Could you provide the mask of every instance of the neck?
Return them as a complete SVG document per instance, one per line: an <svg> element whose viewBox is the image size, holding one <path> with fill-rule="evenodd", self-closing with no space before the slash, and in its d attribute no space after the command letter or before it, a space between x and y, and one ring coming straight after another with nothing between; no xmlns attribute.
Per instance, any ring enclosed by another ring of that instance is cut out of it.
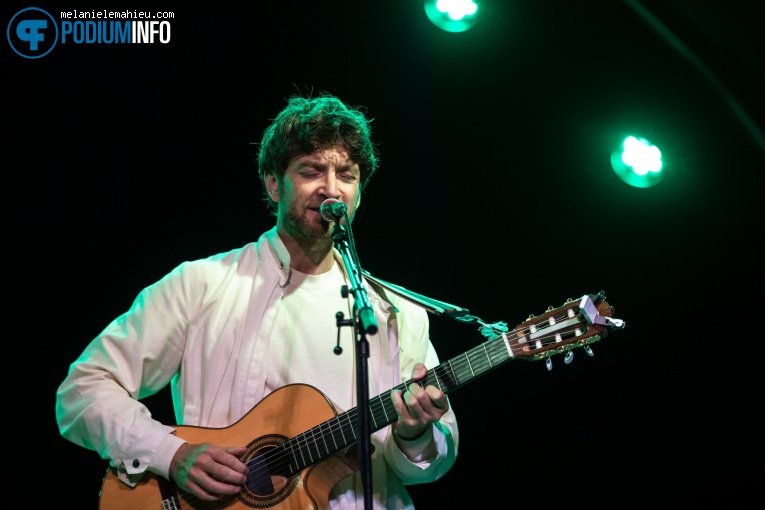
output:
<svg viewBox="0 0 765 510"><path fill-rule="evenodd" d="M297 239L287 234L279 228L278 233L290 256L290 266L299 272L311 275L321 274L330 270L334 266L333 242L330 238L314 239Z"/></svg>

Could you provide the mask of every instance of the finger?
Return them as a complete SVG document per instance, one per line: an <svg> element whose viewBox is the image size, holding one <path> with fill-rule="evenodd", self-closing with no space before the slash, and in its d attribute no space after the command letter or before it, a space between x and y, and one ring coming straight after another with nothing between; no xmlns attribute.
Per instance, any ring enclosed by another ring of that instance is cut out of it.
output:
<svg viewBox="0 0 765 510"><path fill-rule="evenodd" d="M401 396L404 402L409 416L417 420L422 416L426 414L424 411L423 405L429 405L430 399L425 390L418 385L413 383L409 387L409 389Z"/></svg>
<svg viewBox="0 0 765 510"><path fill-rule="evenodd" d="M200 480L199 481L199 485L208 493L216 497L220 495L233 495L239 493L242 487L238 484L230 484L208 475L208 476ZM235 473L232 470L231 473Z"/></svg>
<svg viewBox="0 0 765 510"><path fill-rule="evenodd" d="M244 447L227 447L223 451L228 454L221 457L218 461L222 464L242 475L248 475L248 466L238 458L248 450ZM245 478L236 483L243 483L247 480ZM232 482L237 482L236 478L232 480Z"/></svg>
<svg viewBox="0 0 765 510"><path fill-rule="evenodd" d="M201 499L205 501L216 501L220 499L220 492L216 487L216 481L212 478L203 465L205 463L199 463L191 467L184 479L178 481L182 489L193 494Z"/></svg>
<svg viewBox="0 0 765 510"><path fill-rule="evenodd" d="M406 402L408 406L418 405L419 406L425 405L431 400L426 390L417 383L410 384L406 393L404 396Z"/></svg>
<svg viewBox="0 0 765 510"><path fill-rule="evenodd" d="M416 363L412 371L412 378L418 381L423 379L427 374L427 369L425 365L421 363Z"/></svg>
<svg viewBox="0 0 765 510"><path fill-rule="evenodd" d="M395 409L399 417L399 419L405 416L408 416L406 405L403 399L403 392L397 389L391 392L391 399L393 403Z"/></svg>
<svg viewBox="0 0 765 510"><path fill-rule="evenodd" d="M240 471L238 465L242 463L232 455L218 460L211 459L211 462L204 464L204 470L209 477L217 483L223 483L230 487L238 487L246 482L246 476L247 468L245 464L244 468L245 472ZM213 487L205 485L205 487L214 492ZM227 494L232 492L226 491Z"/></svg>
<svg viewBox="0 0 765 510"><path fill-rule="evenodd" d="M409 390L405 391L396 390L392 395L399 422L411 426L416 426L420 421L422 414L423 414L418 401Z"/></svg>
<svg viewBox="0 0 765 510"><path fill-rule="evenodd" d="M449 409L448 400L446 395L443 391L439 389L434 386L428 386L425 390L432 404L440 409Z"/></svg>
<svg viewBox="0 0 765 510"><path fill-rule="evenodd" d="M233 455L238 457L245 453L246 453L247 449L246 447L238 446L234 447L228 447L224 448L224 450Z"/></svg>
<svg viewBox="0 0 765 510"><path fill-rule="evenodd" d="M226 484L231 487L238 487L246 482L246 474L240 472L223 464L216 464L209 469L209 475L214 481Z"/></svg>
<svg viewBox="0 0 765 510"><path fill-rule="evenodd" d="M408 408L406 400L411 398L411 396L405 397L404 395L410 393L399 390L395 390L391 392L391 397L398 416L394 429L397 433L399 437L413 437L419 434L417 428L420 421L412 416L412 411Z"/></svg>
<svg viewBox="0 0 765 510"><path fill-rule="evenodd" d="M448 399L445 393L438 389L433 386L428 386L426 390L428 396L432 407L436 412L437 418L440 418L443 414L449 410L449 404Z"/></svg>
<svg viewBox="0 0 765 510"><path fill-rule="evenodd" d="M197 497L202 500L207 501L216 501L220 499L220 496L210 493L197 483L192 480L187 479L181 488L185 491Z"/></svg>
<svg viewBox="0 0 765 510"><path fill-rule="evenodd" d="M445 394L439 389L434 386L429 386L423 389L416 384L412 384L409 391L404 395L407 407L411 416L419 420L436 421L445 413L448 408L448 401Z"/></svg>

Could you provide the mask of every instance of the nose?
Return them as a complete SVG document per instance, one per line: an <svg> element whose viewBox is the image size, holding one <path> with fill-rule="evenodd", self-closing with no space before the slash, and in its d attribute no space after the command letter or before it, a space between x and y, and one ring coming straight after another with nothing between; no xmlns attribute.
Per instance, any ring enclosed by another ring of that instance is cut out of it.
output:
<svg viewBox="0 0 765 510"><path fill-rule="evenodd" d="M338 185L338 180L334 172L327 172L325 175L325 181L324 185L323 194L326 198L334 198L338 199L340 197L340 193Z"/></svg>

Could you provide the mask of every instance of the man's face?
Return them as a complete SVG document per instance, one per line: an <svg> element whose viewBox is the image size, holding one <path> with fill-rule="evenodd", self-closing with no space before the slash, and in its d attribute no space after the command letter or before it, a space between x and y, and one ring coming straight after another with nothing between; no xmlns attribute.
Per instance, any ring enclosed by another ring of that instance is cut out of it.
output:
<svg viewBox="0 0 765 510"><path fill-rule="evenodd" d="M334 198L346 204L349 217L352 219L360 200L360 173L358 165L351 161L346 150L341 147L334 147L327 149L320 149L311 153L297 157L290 161L281 184L271 174L265 179L270 197L278 203L277 226L280 231L296 239L331 239L330 224L323 220L319 210L322 202L328 198Z"/></svg>

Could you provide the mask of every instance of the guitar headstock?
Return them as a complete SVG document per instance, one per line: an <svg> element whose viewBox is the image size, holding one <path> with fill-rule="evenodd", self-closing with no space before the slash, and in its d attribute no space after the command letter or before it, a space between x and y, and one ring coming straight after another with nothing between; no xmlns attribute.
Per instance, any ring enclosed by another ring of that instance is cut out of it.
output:
<svg viewBox="0 0 765 510"><path fill-rule="evenodd" d="M596 294L586 295L576 300L568 299L563 306L556 308L550 307L545 313L539 316L532 315L505 336L515 358L524 358L530 360L538 360L545 359L548 369L552 367L550 357L556 354L565 354L564 361L568 364L573 357L573 349L582 348L589 356L593 355L590 345L606 337L610 331L625 328L625 322L613 317L614 309L605 299L605 295L602 291Z"/></svg>

